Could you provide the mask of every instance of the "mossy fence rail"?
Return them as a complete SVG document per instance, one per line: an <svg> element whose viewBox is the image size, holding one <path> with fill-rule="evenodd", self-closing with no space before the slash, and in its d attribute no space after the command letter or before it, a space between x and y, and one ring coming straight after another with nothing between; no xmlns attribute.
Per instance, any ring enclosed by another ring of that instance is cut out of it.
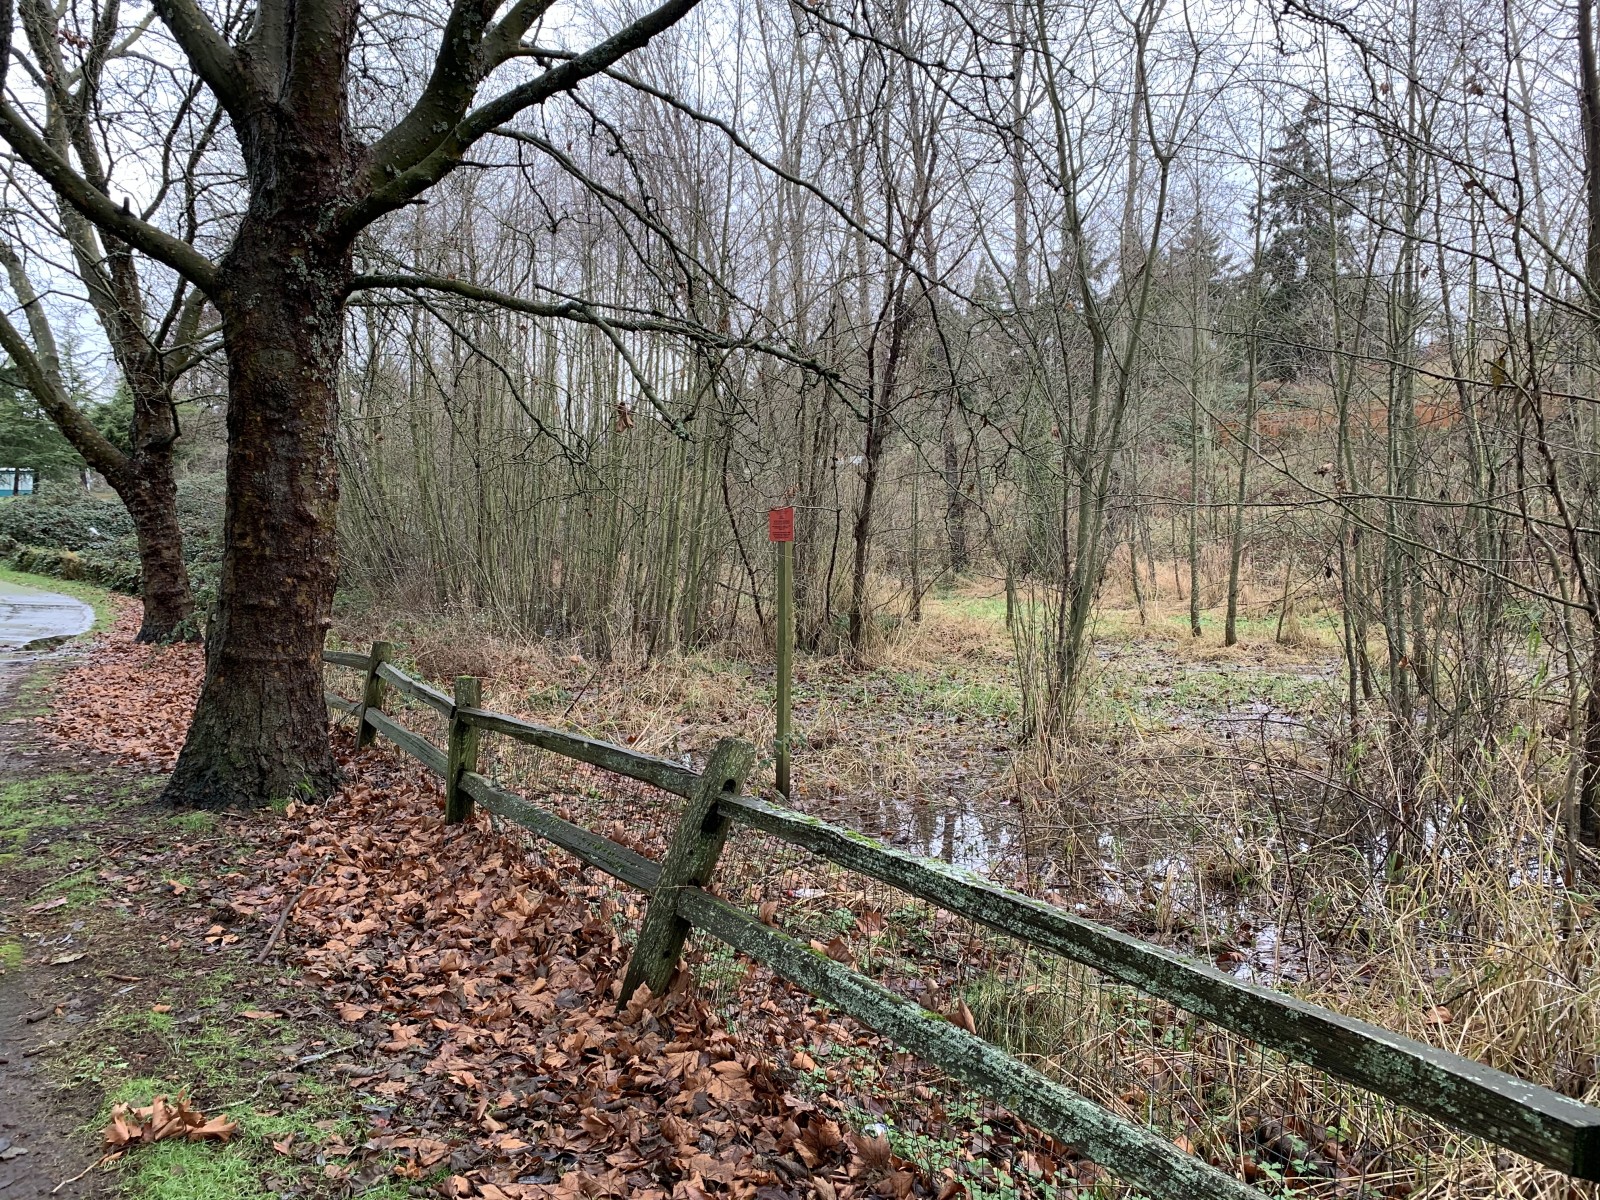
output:
<svg viewBox="0 0 1600 1200"><path fill-rule="evenodd" d="M732 828L750 827L1038 948L1076 961L1266 1047L1470 1134L1583 1180L1600 1180L1600 1110L1486 1065L1255 984L990 882L972 872L895 850L868 837L740 793L757 754L749 743L723 738L700 773L672 761L481 709L479 680L459 677L452 697L395 668L391 644L379 641L369 654L326 651L324 662L364 673L359 702L327 692L330 708L355 717L361 746L380 734L444 779L446 821L465 822L478 804L651 896L622 987L627 996L643 983L659 994L667 986L691 929L711 935L979 1091L1126 1180L1162 1197L1263 1198L1263 1193L1201 1160L1146 1126L1133 1123L1068 1089L960 1026L905 999L707 891ZM663 789L687 801L660 863L558 816L497 786L476 771L480 732L499 734ZM382 711L389 687L441 714L449 727L444 751Z"/></svg>

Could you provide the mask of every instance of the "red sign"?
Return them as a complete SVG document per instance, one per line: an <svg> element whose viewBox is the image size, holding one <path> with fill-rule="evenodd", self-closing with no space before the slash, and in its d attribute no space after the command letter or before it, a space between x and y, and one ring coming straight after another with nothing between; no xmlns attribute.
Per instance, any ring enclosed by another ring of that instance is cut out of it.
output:
<svg viewBox="0 0 1600 1200"><path fill-rule="evenodd" d="M793 507L769 509L768 518L769 542L794 542L794 515L795 511Z"/></svg>

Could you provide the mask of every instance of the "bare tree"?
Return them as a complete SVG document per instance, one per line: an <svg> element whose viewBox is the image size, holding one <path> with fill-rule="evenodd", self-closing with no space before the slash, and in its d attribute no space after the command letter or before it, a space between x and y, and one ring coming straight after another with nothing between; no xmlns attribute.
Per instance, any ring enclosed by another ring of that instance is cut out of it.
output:
<svg viewBox="0 0 1600 1200"><path fill-rule="evenodd" d="M320 657L336 581L337 417L346 307L355 282L353 250L363 231L422 196L464 164L475 145L524 113L594 77L683 18L697 0L670 0L578 50L536 47L526 40L549 8L539 0L458 0L442 13L425 83L402 113L371 128L382 105L368 92L357 111L358 72L390 59L385 46L366 40L397 14L365 13L357 0L266 1L245 18L229 10L212 17L192 0L156 0L156 12L190 69L224 112L243 167L241 209L213 256L117 201L82 158L52 146L42 105L16 88L0 105L0 137L57 195L103 232L164 264L205 295L218 312L228 363L228 475L224 558L202 696L166 796L173 801L205 805L260 804L281 796L326 794L336 779L322 696Z"/></svg>
<svg viewBox="0 0 1600 1200"><path fill-rule="evenodd" d="M18 213L0 246L0 261L23 316L26 335L8 317L0 316L0 344L46 414L89 465L103 476L128 509L138 541L144 613L138 640L158 641L199 636L178 521L173 463L181 428L175 391L183 375L203 359L205 295L181 276L172 282L165 301L143 277L135 248L118 238L103 238L96 226L58 192L42 211ZM68 37L59 12L37 0L22 0L19 13L42 110L39 135L47 151L58 160L76 158L85 184L106 195L111 186L104 117L106 71L110 63L137 50L145 26L119 29L115 8L91 11L88 35ZM132 403L126 450L105 437L78 406L64 377L56 332L21 255L31 233L41 233L66 245L69 273L76 276L106 338ZM196 109L193 86L170 115L152 208L172 199L188 216L181 220L181 240L191 242L197 233L195 164L206 150L216 130L215 114ZM67 61L65 50L76 42L81 49L76 61Z"/></svg>

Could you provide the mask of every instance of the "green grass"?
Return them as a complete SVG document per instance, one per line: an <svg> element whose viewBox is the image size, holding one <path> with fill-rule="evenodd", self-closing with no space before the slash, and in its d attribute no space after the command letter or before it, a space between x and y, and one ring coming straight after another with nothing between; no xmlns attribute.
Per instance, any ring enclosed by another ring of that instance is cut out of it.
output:
<svg viewBox="0 0 1600 1200"><path fill-rule="evenodd" d="M91 905L106 894L106 890L96 883L97 868L91 865L64 878L53 881L37 893L40 898L47 899L64 896L68 899L68 908L83 908Z"/></svg>
<svg viewBox="0 0 1600 1200"><path fill-rule="evenodd" d="M110 599L112 592L85 582L65 580L23 572L0 566L0 581L70 596L88 603L94 611L95 621L91 631L96 632L109 627L115 621L116 613Z"/></svg>
<svg viewBox="0 0 1600 1200"><path fill-rule="evenodd" d="M989 620L1000 626L1004 624L1006 608L1004 593L993 596L975 596L944 594L932 598L932 602L944 611L951 614Z"/></svg>
<svg viewBox="0 0 1600 1200"><path fill-rule="evenodd" d="M933 673L904 671L886 676L900 696L922 706L951 715L986 720L1010 720L1017 716L1020 705L1016 689L1008 680L1000 682L968 678L955 671L946 670Z"/></svg>
<svg viewBox="0 0 1600 1200"><path fill-rule="evenodd" d="M1186 642L1214 647L1220 645L1226 624L1226 610L1219 608L1201 610L1200 619L1201 637L1193 640L1187 611L1150 614L1147 624L1140 624L1137 609L1106 608L1098 610L1093 618L1092 635L1095 641L1130 641L1156 634L1164 640ZM1301 651L1313 655L1335 651L1341 643L1336 614L1319 611L1300 613L1296 621L1298 642L1288 651ZM1278 632L1278 614L1274 609L1258 615L1239 614L1236 620L1236 631L1241 641L1252 644L1275 643ZM1003 601L1000 610L1003 619Z"/></svg>
<svg viewBox="0 0 1600 1200"><path fill-rule="evenodd" d="M1088 684L1082 704L1083 715L1093 721L1163 721L1216 718L1260 703L1279 715L1298 716L1313 713L1334 694L1338 680L1248 668L1224 669L1205 663L1126 664L1113 662L1101 665Z"/></svg>
<svg viewBox="0 0 1600 1200"><path fill-rule="evenodd" d="M846 1122L861 1134L885 1138L893 1154L914 1164L934 1180L953 1175L962 1185L962 1194L973 1200L1023 1200L1027 1197L1071 1197L1087 1195L1072 1184L1049 1184L1039 1172L1018 1162L1008 1169L975 1159L966 1144L954 1137L940 1137L900 1127L891 1115L877 1115L851 1105L845 1112ZM976 1124L976 1132L986 1139L995 1131L985 1122L979 1121L979 1106L972 1098L953 1092L948 1099L947 1112L952 1119Z"/></svg>
<svg viewBox="0 0 1600 1200"><path fill-rule="evenodd" d="M361 1200L397 1200L409 1194L410 1183L389 1180L366 1188L326 1176L321 1162L344 1166L341 1147L360 1145L365 1129L351 1110L349 1090L307 1075L288 1091L266 1087L267 1077L282 1069L305 1046L331 1045L349 1037L336 1028L319 1028L288 1020L244 1020L238 1012L251 1007L284 1011L294 991L287 984L246 969L216 968L206 972L175 974L156 996L167 1011L157 1013L147 997L136 1002L113 1000L74 1041L82 1049L46 1059L57 1083L70 1088L94 1088L103 1098L96 1115L81 1129L84 1139L98 1139L116 1103L147 1106L155 1096L191 1095L193 1106L210 1118L226 1116L239 1124L228 1142L171 1140L132 1148L111 1168L115 1193L130 1200L266 1200L286 1194L302 1196L352 1195ZM292 1136L288 1154L274 1148Z"/></svg>
<svg viewBox="0 0 1600 1200"><path fill-rule="evenodd" d="M4 714L9 719L15 719L47 716L53 709L57 696L53 690L61 665L59 660L53 661L46 660L22 678Z"/></svg>
<svg viewBox="0 0 1600 1200"><path fill-rule="evenodd" d="M724 943L718 942L707 947L692 966L692 970L698 984L701 988L714 993L727 993L733 996L748 974L746 968L734 951Z"/></svg>
<svg viewBox="0 0 1600 1200"><path fill-rule="evenodd" d="M124 1162L120 1189L124 1195L149 1200L230 1200L278 1195L280 1190L267 1185L264 1167L250 1151L251 1136L242 1127L237 1142L225 1145L168 1140L147 1148L138 1148Z"/></svg>
<svg viewBox="0 0 1600 1200"><path fill-rule="evenodd" d="M151 979L162 979L160 990L134 998L110 986L86 1022L38 1058L53 1086L98 1098L97 1113L78 1131L83 1143L97 1145L114 1102L147 1105L155 1095L189 1094L208 1117L225 1115L239 1122L238 1133L226 1143L171 1141L133 1148L109 1169L103 1190L133 1200L262 1200L282 1196L354 1196L361 1200L397 1200L410 1194L411 1181L388 1181L369 1187L326 1176L321 1156L335 1169L347 1165L339 1145L359 1145L367 1130L346 1084L308 1071L283 1088L270 1082L303 1052L343 1044L351 1035L332 1023L294 1019L252 1020L239 1015L244 1008L290 1012L299 993L273 969L206 964L168 972L163 965L151 964ZM50 919L71 922L85 945L123 938L127 914L96 905L107 893L88 815L171 842L211 834L219 827L214 813L168 813L148 806L150 790L161 782L68 771L0 782L0 871L45 836L53 843L26 859L42 885L29 898L68 900ZM94 599L102 623L112 615L102 593L93 588L6 571L4 579ZM0 939L0 973L22 968L26 949L21 941ZM381 1165L354 1159L347 1164L367 1177ZM92 834L89 842L60 836L82 827ZM273 1149L292 1133L291 1154ZM50 678L48 666L32 679ZM180 868L173 877L190 880Z"/></svg>
<svg viewBox="0 0 1600 1200"><path fill-rule="evenodd" d="M272 1145L293 1135L297 1143L325 1140L333 1132L352 1138L357 1133L352 1123L326 1119L315 1109L292 1109L282 1112L264 1112L250 1104L240 1104L224 1113L239 1126L228 1142L189 1142L171 1139L130 1151L118 1165L120 1194L133 1200L274 1200L284 1194L316 1194L323 1175L318 1165L280 1154ZM139 1106L147 1105L156 1095L177 1096L179 1089L164 1080L130 1079L111 1099ZM392 1180L352 1192L360 1200L394 1200L409 1195L409 1185ZM220 1115L207 1109L206 1116ZM109 1119L109 1104L103 1117Z"/></svg>
<svg viewBox="0 0 1600 1200"><path fill-rule="evenodd" d="M1097 640L1126 640L1152 633L1185 638L1191 636L1187 607L1171 612L1165 604L1152 606L1145 624L1140 622L1137 608L1096 606L1091 635ZM1003 628L1006 609L1005 595L977 596L945 593L932 597L930 603L946 614L990 621L998 628ZM1298 612L1297 621L1300 640L1307 649L1336 649L1339 644L1338 614L1319 609ZM1240 613L1235 620L1240 638L1251 642L1274 641L1279 621L1276 604L1258 613ZM1220 605L1201 610L1200 621L1203 641L1219 642L1225 626L1226 610Z"/></svg>
<svg viewBox="0 0 1600 1200"><path fill-rule="evenodd" d="M0 788L0 865L14 861L29 842L41 832L76 825L77 818L61 805L43 802L75 785L82 786L86 778L65 772L11 782Z"/></svg>
<svg viewBox="0 0 1600 1200"><path fill-rule="evenodd" d="M214 813L199 811L192 811L178 814L167 818L169 824L181 832L191 834L203 834L213 832L218 826L218 819Z"/></svg>
<svg viewBox="0 0 1600 1200"><path fill-rule="evenodd" d="M79 826L84 812L75 802L82 797L98 795L102 798L94 811L101 816L143 803L149 791L161 783L156 779L141 779L109 786L102 776L59 772L20 780L0 786L0 866L13 862L34 838L49 831ZM42 865L57 865L88 855L84 842L56 840L37 861ZM63 881L56 881L49 890L58 892ZM74 886L83 886L86 881L78 881Z"/></svg>
<svg viewBox="0 0 1600 1200"><path fill-rule="evenodd" d="M177 1027L175 1018L171 1012L159 1012L144 1010L134 1010L114 1019L108 1026L112 1028L125 1029L131 1031L148 1030L160 1036L170 1038Z"/></svg>
<svg viewBox="0 0 1600 1200"><path fill-rule="evenodd" d="M142 1007L104 1016L93 1055L79 1060L72 1074L73 1083L99 1082L107 1097L89 1132L96 1133L108 1121L113 1103L147 1106L157 1094L173 1098L188 1090L197 1093L193 1102L208 1118L225 1114L240 1128L227 1143L167 1141L131 1150L117 1166L119 1194L137 1200L264 1200L284 1194L319 1195L328 1185L318 1164L280 1153L273 1145L293 1135L294 1148L325 1144L335 1135L354 1145L362 1133L348 1111L349 1094L306 1078L298 1088L298 1103L270 1111L261 1096L260 1077L279 1063L285 1047L306 1037L308 1031L287 1021L239 1021L236 1009L272 1006L281 999L268 984L256 984L262 993L249 1002L239 1001L240 987L250 985L229 970L217 970L198 978L196 991L169 997L175 1011L158 1013ZM164 1047L163 1077L134 1073L122 1048L153 1037ZM362 1200L395 1200L408 1194L409 1184L387 1182L350 1193ZM198 1025L182 1019L201 1014Z"/></svg>

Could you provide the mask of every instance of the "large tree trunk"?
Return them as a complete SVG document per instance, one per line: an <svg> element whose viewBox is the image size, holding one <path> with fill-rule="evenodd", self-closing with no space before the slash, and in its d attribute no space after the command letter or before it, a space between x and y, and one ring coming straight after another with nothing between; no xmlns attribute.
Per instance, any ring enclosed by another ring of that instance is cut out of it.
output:
<svg viewBox="0 0 1600 1200"><path fill-rule="evenodd" d="M206 679L191 728L165 796L173 802L211 807L324 795L337 777L328 740L320 656L330 616L337 571L335 433L343 312L350 275L349 246L330 245L308 216L319 207L309 202L303 208L249 216L222 267L218 302L229 364L228 475L225 552L215 620L208 631Z"/></svg>
<svg viewBox="0 0 1600 1200"><path fill-rule="evenodd" d="M90 43L29 21L34 61L26 65L31 89L49 92L42 117L31 97L0 102L0 140L103 237L165 263L219 312L229 371L228 474L224 552L217 610L208 630L206 680L166 796L175 802L214 806L323 794L335 781L319 664L336 582L336 422L344 311L352 284L351 247L362 230L420 197L469 160L469 150L520 114L578 86L686 17L698 0L666 0L586 49L479 102L479 90L499 68L522 58L526 39L548 6L459 0L444 7L437 51L419 95L383 135L364 143L351 127L348 102L351 65L361 23L361 0L306 0L257 4L250 19L216 26L202 7L187 0L156 0L154 7L176 53L226 114L248 186L248 203L220 263L112 199L109 172L83 136L87 120L66 126L72 154L61 149L60 123L78 112L100 113L97 65L123 55L114 3ZM179 303L176 345L194 346L202 304ZM73 84L63 81L55 43L65 38L84 61ZM136 288L138 274L113 271L109 289ZM183 100L171 129L183 131L194 96ZM209 169L208 132L190 166ZM80 240L81 258L97 265L100 250Z"/></svg>
<svg viewBox="0 0 1600 1200"><path fill-rule="evenodd" d="M198 640L201 632L194 618L194 602L183 552L183 536L178 517L173 451L180 432L172 400L173 383L166 356L156 352L140 334L144 322L138 316L137 276L130 262L123 264L125 302L113 312L126 318L116 328L113 345L134 403L130 435L131 451L121 478L113 484L133 520L140 555L143 616L138 642Z"/></svg>
<svg viewBox="0 0 1600 1200"><path fill-rule="evenodd" d="M113 483L134 524L140 558L143 619L137 641L199 640L200 630L194 618L194 602L183 552L183 536L178 516L173 457L180 430L173 402L174 375L171 358L152 347L144 331L138 277L126 250L119 248L111 261L123 296L120 306L108 306L103 323L112 333L113 348L133 400L129 455L121 479ZM180 320L177 332L182 338L186 323Z"/></svg>
<svg viewBox="0 0 1600 1200"><path fill-rule="evenodd" d="M150 643L197 639L199 631L194 620L194 604L182 548L182 536L176 508L176 489L169 461L163 469L147 469L145 473L136 473L116 489L131 517L135 530L140 558L143 617L136 641Z"/></svg>

